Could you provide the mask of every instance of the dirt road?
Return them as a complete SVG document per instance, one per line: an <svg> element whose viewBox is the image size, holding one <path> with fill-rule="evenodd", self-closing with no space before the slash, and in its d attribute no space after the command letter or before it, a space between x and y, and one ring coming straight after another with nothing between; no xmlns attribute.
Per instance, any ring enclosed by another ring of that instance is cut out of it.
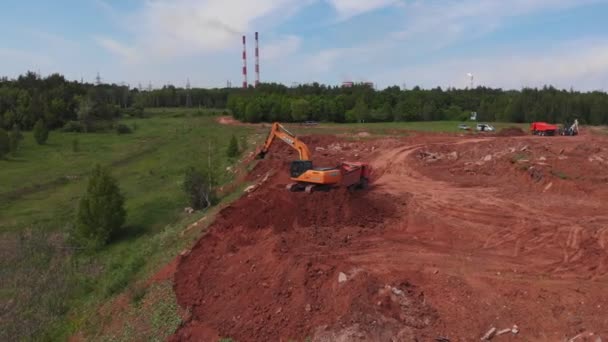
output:
<svg viewBox="0 0 608 342"><path fill-rule="evenodd" d="M252 179L270 178L256 191L223 210L207 234L201 238L189 254L179 259L174 287L180 305L192 312L172 340L211 340L227 336L239 341L278 341L299 340L338 341L367 340L427 341L445 337L452 341L476 340L491 328L518 328L494 340L562 341L580 334L608 337L608 138L589 135L574 137L472 137L443 135L416 135L405 138L356 141L341 141L334 137L311 137L305 140L313 149L318 166L336 164L340 158L370 161L374 167L373 187L367 192L291 193L284 191L289 161L297 156L285 146L276 145L248 176Z"/></svg>

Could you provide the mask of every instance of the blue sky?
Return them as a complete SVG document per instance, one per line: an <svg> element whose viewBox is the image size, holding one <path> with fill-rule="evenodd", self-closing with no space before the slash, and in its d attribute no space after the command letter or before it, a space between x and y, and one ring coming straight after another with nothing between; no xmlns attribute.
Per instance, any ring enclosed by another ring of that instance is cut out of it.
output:
<svg viewBox="0 0 608 342"><path fill-rule="evenodd" d="M248 36L249 82L254 80L253 33L260 31L261 79L288 84L318 82L336 84L346 81L372 81L380 88L390 85L464 87L468 84L467 73L472 73L476 84L506 88L552 84L562 88L572 87L583 90L608 89L608 0L248 0L62 0L52 1L4 0L0 5L0 28L3 33L0 46L0 75L13 77L28 70L40 71L44 76L57 71L72 79L92 81L98 71L105 82L160 86L170 83L183 86L188 78L193 86L222 87L229 79L235 86L241 83L240 35Z"/></svg>

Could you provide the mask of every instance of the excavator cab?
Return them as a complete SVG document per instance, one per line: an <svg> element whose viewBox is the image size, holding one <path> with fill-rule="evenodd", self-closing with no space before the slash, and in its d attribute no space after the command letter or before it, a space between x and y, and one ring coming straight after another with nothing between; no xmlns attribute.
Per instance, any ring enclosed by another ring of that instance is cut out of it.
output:
<svg viewBox="0 0 608 342"><path fill-rule="evenodd" d="M310 192L320 190L328 190L334 187L343 186L350 188L364 188L369 179L370 169L368 164L343 162L337 167L314 168L309 148L293 134L277 122L274 122L265 143L261 150L257 153L257 157L261 159L267 154L275 138L278 138L299 152L299 160L292 161L290 165L290 178L294 183L289 184L285 187L290 191L303 191Z"/></svg>
<svg viewBox="0 0 608 342"><path fill-rule="evenodd" d="M313 169L313 165L312 161L308 160L296 160L291 162L290 169L290 175L293 179L298 177L307 171Z"/></svg>

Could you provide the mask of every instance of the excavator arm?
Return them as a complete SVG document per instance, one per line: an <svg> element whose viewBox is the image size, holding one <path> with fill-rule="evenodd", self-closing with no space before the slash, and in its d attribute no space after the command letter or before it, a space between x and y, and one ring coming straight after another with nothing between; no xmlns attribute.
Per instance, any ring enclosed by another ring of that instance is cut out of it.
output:
<svg viewBox="0 0 608 342"><path fill-rule="evenodd" d="M293 134L287 130L287 129L277 122L274 122L272 126L271 130L267 138L263 147L257 156L261 159L265 156L273 142L274 142L275 138L279 138L293 148L298 151L300 160L308 161L311 160L311 155L310 151L306 145Z"/></svg>

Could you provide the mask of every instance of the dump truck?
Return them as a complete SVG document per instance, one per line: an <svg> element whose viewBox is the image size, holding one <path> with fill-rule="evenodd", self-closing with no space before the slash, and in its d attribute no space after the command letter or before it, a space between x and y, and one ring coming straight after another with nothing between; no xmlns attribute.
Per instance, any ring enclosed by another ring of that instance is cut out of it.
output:
<svg viewBox="0 0 608 342"><path fill-rule="evenodd" d="M552 136L557 134L560 128L556 125L551 124L544 122L532 122L530 128L531 133L535 135L546 136Z"/></svg>

